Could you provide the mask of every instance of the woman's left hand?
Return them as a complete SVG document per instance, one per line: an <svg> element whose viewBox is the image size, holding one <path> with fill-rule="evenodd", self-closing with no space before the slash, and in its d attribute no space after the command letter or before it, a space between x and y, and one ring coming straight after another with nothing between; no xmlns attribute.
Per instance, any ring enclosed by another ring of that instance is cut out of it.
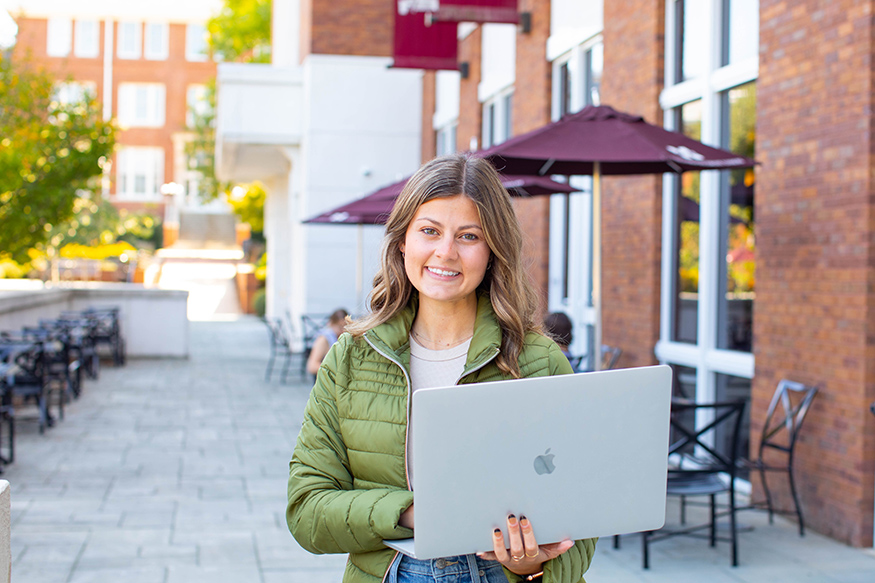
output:
<svg viewBox="0 0 875 583"><path fill-rule="evenodd" d="M493 536L494 551L488 552L482 552L477 555L485 560L496 560L512 572L521 575L533 574L543 570L543 564L547 561L560 555L569 550L575 543L569 539L555 543L538 546L531 524L524 515L518 519L512 514L507 517L507 527L510 541L505 541L503 533L500 529L495 529Z"/></svg>

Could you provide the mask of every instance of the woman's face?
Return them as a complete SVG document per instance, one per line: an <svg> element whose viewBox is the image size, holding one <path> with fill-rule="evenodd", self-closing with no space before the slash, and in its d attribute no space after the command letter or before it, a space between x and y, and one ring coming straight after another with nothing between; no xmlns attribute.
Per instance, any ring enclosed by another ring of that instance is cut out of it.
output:
<svg viewBox="0 0 875 583"><path fill-rule="evenodd" d="M449 303L476 302L476 291L485 275L491 252L487 244L476 206L467 196L459 195L451 197L433 199L419 207L406 232L405 239L400 248L405 257L404 262L407 276L420 295L420 305L429 300Z"/></svg>

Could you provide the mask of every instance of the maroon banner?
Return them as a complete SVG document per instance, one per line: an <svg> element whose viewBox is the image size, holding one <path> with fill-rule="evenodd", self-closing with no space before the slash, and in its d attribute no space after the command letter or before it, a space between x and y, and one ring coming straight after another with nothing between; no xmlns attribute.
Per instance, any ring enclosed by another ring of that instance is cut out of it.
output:
<svg viewBox="0 0 875 583"><path fill-rule="evenodd" d="M457 22L431 22L427 25L426 14L408 11L402 15L402 1L399 1L395 17L394 35L393 68L410 68L434 70L458 70L457 55L458 44L457 37Z"/></svg>

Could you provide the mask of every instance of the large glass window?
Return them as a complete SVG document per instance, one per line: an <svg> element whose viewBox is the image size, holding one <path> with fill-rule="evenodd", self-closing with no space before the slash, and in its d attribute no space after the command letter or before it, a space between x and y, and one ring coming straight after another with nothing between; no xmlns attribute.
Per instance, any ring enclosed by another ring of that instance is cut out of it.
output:
<svg viewBox="0 0 875 583"><path fill-rule="evenodd" d="M92 20L77 20L75 24L74 51L75 56L81 58L94 58L99 56L99 22Z"/></svg>
<svg viewBox="0 0 875 583"><path fill-rule="evenodd" d="M69 55L72 41L72 20L63 18L50 18L47 22L47 55L53 57L64 57Z"/></svg>
<svg viewBox="0 0 875 583"><path fill-rule="evenodd" d="M719 296L718 309L717 346L724 349L752 352L753 342L753 304L755 297L755 223L754 211L755 168L723 172L722 190L721 223L726 232L722 239L723 275L720 279L722 290ZM755 157L756 88L754 82L731 89L722 94L723 102L725 147L733 151L751 158Z"/></svg>
<svg viewBox="0 0 875 583"><path fill-rule="evenodd" d="M456 144L457 129L458 125L457 123L451 123L436 130L436 155L440 156L444 155L451 154L457 151Z"/></svg>
<svg viewBox="0 0 875 583"><path fill-rule="evenodd" d="M699 226L700 172L686 172L677 181L677 226L676 237L677 243L675 297L673 337L675 341L696 344L698 339L699 273L699 245L700 231ZM681 129L684 134L694 139L701 140L702 111L701 99L686 104L678 109Z"/></svg>

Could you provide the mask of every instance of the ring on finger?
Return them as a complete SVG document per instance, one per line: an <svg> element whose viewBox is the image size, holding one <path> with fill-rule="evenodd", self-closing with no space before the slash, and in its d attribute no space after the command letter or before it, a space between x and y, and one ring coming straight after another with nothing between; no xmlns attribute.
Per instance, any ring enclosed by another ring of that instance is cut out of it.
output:
<svg viewBox="0 0 875 583"><path fill-rule="evenodd" d="M527 551L525 552L525 556L529 558L533 558L537 557L540 553L539 549L538 551L537 549L534 554L529 554L529 552Z"/></svg>
<svg viewBox="0 0 875 583"><path fill-rule="evenodd" d="M523 555L515 556L516 555L511 555L511 559L514 561L519 561L523 559L525 555L524 553Z"/></svg>

